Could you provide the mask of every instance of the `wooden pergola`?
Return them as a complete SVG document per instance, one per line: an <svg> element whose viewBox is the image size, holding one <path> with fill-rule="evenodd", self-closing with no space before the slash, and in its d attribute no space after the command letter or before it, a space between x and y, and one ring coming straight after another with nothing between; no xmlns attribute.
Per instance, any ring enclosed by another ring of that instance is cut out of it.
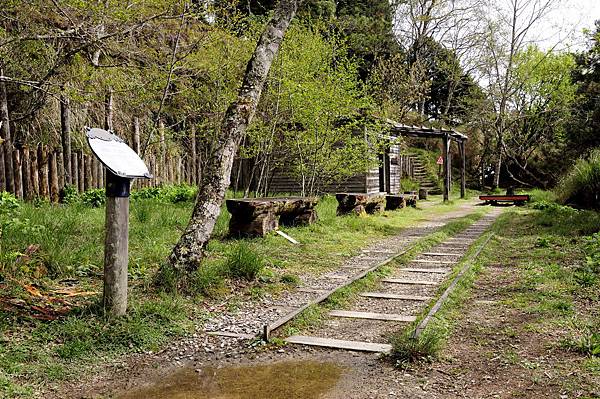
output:
<svg viewBox="0 0 600 399"><path fill-rule="evenodd" d="M398 136L422 138L435 138L442 139L443 143L444 179L443 198L446 202L449 198L451 182L451 165L450 150L451 140L457 143L461 159L460 169L461 187L461 198L465 198L466 184L465 172L466 166L465 141L469 140L467 136L454 130L442 129L436 129L432 128L406 125L387 119L386 122L390 127L390 134Z"/></svg>

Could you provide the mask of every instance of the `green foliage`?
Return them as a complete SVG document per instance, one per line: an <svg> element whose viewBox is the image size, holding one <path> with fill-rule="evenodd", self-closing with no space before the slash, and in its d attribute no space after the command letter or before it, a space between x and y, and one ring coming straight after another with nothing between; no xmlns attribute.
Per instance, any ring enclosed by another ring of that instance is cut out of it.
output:
<svg viewBox="0 0 600 399"><path fill-rule="evenodd" d="M409 363L414 363L422 361L430 361L435 358L440 350L447 335L447 330L437 327L433 328L427 328L416 338L413 337L413 330L408 330L400 334L393 337L391 341L392 347L392 352L391 356L396 362L396 366L403 366Z"/></svg>
<svg viewBox="0 0 600 399"><path fill-rule="evenodd" d="M298 286L301 284L301 280L297 275L293 274L285 274L281 276L280 281L285 284L292 286Z"/></svg>
<svg viewBox="0 0 600 399"><path fill-rule="evenodd" d="M16 197L10 193L6 192L0 192L0 214L5 216L13 213L17 211L20 207L20 203Z"/></svg>
<svg viewBox="0 0 600 399"><path fill-rule="evenodd" d="M600 149L595 149L586 157L580 158L566 175L560 181L556 189L559 201L562 203L568 203L583 207L595 209L600 209Z"/></svg>
<svg viewBox="0 0 600 399"><path fill-rule="evenodd" d="M60 195L60 202L64 204L73 204L79 201L79 197L77 189L74 185L68 184L61 190Z"/></svg>
<svg viewBox="0 0 600 399"><path fill-rule="evenodd" d="M265 268L265 262L262 256L252 249L246 241L241 241L232 247L227 256L225 263L227 271L232 277L241 278L251 281L256 279Z"/></svg>
<svg viewBox="0 0 600 399"><path fill-rule="evenodd" d="M404 191L418 191L419 189L419 183L409 178L402 178L400 184L401 190Z"/></svg>
<svg viewBox="0 0 600 399"><path fill-rule="evenodd" d="M143 189L132 191L131 196L132 200L147 199L154 199L175 204L182 202L188 202L195 199L197 192L197 187L183 184L179 185L173 185L154 187L143 188Z"/></svg>
<svg viewBox="0 0 600 399"><path fill-rule="evenodd" d="M106 195L104 189L91 189L80 194L80 200L82 204L93 208L97 208L103 206L106 201Z"/></svg>

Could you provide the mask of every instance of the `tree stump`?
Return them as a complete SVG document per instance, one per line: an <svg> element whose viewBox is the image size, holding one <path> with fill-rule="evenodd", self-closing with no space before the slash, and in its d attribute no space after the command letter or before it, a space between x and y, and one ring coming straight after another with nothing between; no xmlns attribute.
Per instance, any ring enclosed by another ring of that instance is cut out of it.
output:
<svg viewBox="0 0 600 399"><path fill-rule="evenodd" d="M418 199L421 200L427 200L428 194L428 190L426 189L420 188L418 194Z"/></svg>
<svg viewBox="0 0 600 399"><path fill-rule="evenodd" d="M359 215L365 213L372 214L382 212L385 208L385 194L379 193L367 194L369 193L337 193L336 198L338 202L337 215L341 215L353 213Z"/></svg>

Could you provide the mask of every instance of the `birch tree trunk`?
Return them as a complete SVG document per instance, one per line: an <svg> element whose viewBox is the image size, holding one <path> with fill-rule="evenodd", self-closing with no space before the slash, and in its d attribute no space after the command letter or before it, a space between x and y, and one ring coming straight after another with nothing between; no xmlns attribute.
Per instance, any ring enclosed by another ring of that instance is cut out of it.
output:
<svg viewBox="0 0 600 399"><path fill-rule="evenodd" d="M299 0L280 0L271 19L266 26L258 42L254 53L247 66L243 82L236 100L227 109L212 158L207 161L199 185L199 192L189 224L169 256L170 265L180 271L188 273L197 269L204 249L211 235L222 205L229 184L234 157L247 128L253 117L272 63L278 51L286 31L297 10Z"/></svg>

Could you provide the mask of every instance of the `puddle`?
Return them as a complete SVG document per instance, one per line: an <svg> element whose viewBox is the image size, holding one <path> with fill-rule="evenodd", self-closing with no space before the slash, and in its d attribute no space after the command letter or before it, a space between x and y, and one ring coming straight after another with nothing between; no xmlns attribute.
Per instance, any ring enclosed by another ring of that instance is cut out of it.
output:
<svg viewBox="0 0 600 399"><path fill-rule="evenodd" d="M199 372L190 368L183 368L172 374L161 379L161 381L147 387L124 393L117 397L121 399L228 399L295 399L306 399L317 398L334 386L341 375L343 369L335 364L305 361L301 362L285 362L261 366L228 367L224 368L202 368Z"/></svg>

